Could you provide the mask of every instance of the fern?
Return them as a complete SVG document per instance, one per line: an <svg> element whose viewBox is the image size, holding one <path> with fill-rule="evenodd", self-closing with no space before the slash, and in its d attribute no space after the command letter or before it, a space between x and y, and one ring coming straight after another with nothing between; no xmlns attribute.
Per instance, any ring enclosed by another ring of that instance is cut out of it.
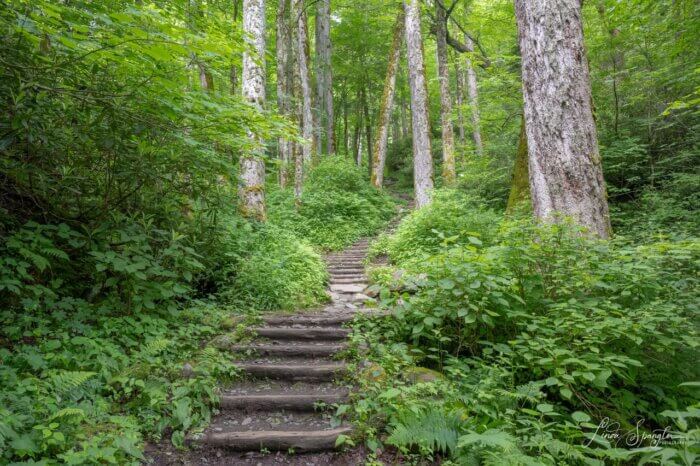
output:
<svg viewBox="0 0 700 466"><path fill-rule="evenodd" d="M93 372L75 371L59 371L50 375L47 388L57 395L64 395L77 390L83 386L87 381L97 374Z"/></svg>
<svg viewBox="0 0 700 466"><path fill-rule="evenodd" d="M388 443L397 447L406 447L417 446L447 453L453 451L456 447L459 434L459 428L462 423L461 413L446 413L439 411L418 412L410 412L403 414L394 424L393 430L387 440Z"/></svg>
<svg viewBox="0 0 700 466"><path fill-rule="evenodd" d="M59 418L72 417L85 418L86 416L84 409L69 407L69 408L65 408L58 411L53 414L50 418L51 421Z"/></svg>
<svg viewBox="0 0 700 466"><path fill-rule="evenodd" d="M157 339L153 340L145 345L141 352L142 354L150 356L155 355L161 352L167 348L171 344L170 340L162 338Z"/></svg>

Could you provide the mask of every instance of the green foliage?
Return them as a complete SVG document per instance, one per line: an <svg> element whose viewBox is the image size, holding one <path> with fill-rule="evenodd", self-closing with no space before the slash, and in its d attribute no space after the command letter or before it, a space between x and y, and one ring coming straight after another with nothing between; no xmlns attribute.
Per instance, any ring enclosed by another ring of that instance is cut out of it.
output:
<svg viewBox="0 0 700 466"><path fill-rule="evenodd" d="M301 206L296 210L291 190L272 192L269 197L270 209L270 222L295 233L313 245L323 250L336 250L348 245L360 238L374 233L384 226L395 213L393 201L386 195L369 185L364 172L349 161L338 157L326 157L310 170L304 190Z"/></svg>
<svg viewBox="0 0 700 466"><path fill-rule="evenodd" d="M290 310L313 306L327 299L325 289L327 275L324 262L318 253L314 251L310 245L293 234L273 225L257 226L258 230L247 233L251 248L241 261L232 263L229 268L224 270L223 280L230 280L230 285L222 288L221 298L262 310Z"/></svg>
<svg viewBox="0 0 700 466"><path fill-rule="evenodd" d="M393 236L382 240L372 248L373 254L386 253L395 261L400 263L404 266L422 261L426 256L434 254L445 244L465 244L489 242L494 235L499 216L493 211L479 208L483 203L476 198L460 191L443 189L435 192L434 199L430 207L418 210L408 215L401 223Z"/></svg>
<svg viewBox="0 0 700 466"><path fill-rule="evenodd" d="M370 357L394 377L366 384L368 400L358 406L358 420L376 426L376 417L389 423L389 442L431 458L442 449L433 440L443 422L461 415L461 421L451 427L459 441L448 449L455 460L480 464L579 464L600 461L615 464L636 458L653 463L686 464L697 452L697 423L692 406L697 406L697 394L686 382L698 380L697 304L700 299L697 280L700 245L696 237L684 235L682 226L671 236L657 236L645 243L621 237L609 242L591 239L566 222L555 225L538 225L527 219L513 218L489 224L485 242L477 234L449 237L439 231L445 220L443 193L435 204L408 217L391 237L383 237L374 248L388 253L395 266L405 270L399 281L384 267L375 274L390 288L381 290L384 305L393 308L393 317L360 322L356 337L370 347ZM684 440L678 443L641 441L628 445L593 435L600 422L616 423L622 433L639 431L641 435L669 426ZM429 402L413 396L418 386L396 386L396 379L418 362L443 371L449 380L430 382L435 392ZM494 214L474 209L469 216L492 218ZM687 416L689 422L673 425L673 416ZM673 412L689 406L684 415Z"/></svg>
<svg viewBox="0 0 700 466"><path fill-rule="evenodd" d="M208 422L216 396L213 390L215 381L235 376L234 369L225 354L211 348L200 349L202 341L215 335L228 315L227 311L201 305L178 311L156 310L127 317L94 310L85 303L74 305L69 314L60 310L44 315L21 315L6 311L0 313L1 326L6 330L0 355L0 413L0 461L43 460L48 464L57 464L57 460L70 464L100 463L105 464L138 464L142 456L142 440L168 434L176 445L182 445L185 431ZM181 369L184 361L190 361L194 368L194 376L188 379L182 378Z"/></svg>

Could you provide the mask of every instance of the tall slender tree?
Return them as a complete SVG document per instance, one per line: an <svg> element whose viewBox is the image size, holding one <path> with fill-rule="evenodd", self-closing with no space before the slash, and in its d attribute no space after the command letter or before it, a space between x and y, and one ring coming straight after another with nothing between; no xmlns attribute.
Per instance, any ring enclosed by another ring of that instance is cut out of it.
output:
<svg viewBox="0 0 700 466"><path fill-rule="evenodd" d="M291 54L292 36L290 26L290 0L278 0L278 5L276 23L277 92L277 98L278 110L281 115L288 117L292 114L291 96L293 83ZM286 187L288 181L289 167L293 149L293 142L281 136L278 140L279 174L279 184L282 188Z"/></svg>
<svg viewBox="0 0 700 466"><path fill-rule="evenodd" d="M476 72L471 59L470 54L474 52L474 48L473 41L469 35L465 34L465 44L468 51L465 56L466 87L471 116L472 126L472 135L477 155L482 156L484 151L483 146L481 130L477 78Z"/></svg>
<svg viewBox="0 0 700 466"><path fill-rule="evenodd" d="M243 97L259 109L263 109L265 102L265 45L265 0L243 0L243 30L247 46L243 54L242 87ZM262 221L266 218L264 185L265 181L264 143L260 136L249 132L250 147L240 159L240 173L239 192L240 210L244 216Z"/></svg>
<svg viewBox="0 0 700 466"><path fill-rule="evenodd" d="M442 171L443 181L448 185L454 183L456 176L454 145L454 134L452 120L452 107L449 80L448 54L447 51L447 13L440 2L435 2L436 16L436 33L438 73L440 96L440 107L442 138L442 146L443 158Z"/></svg>
<svg viewBox="0 0 700 466"><path fill-rule="evenodd" d="M334 110L332 76L330 28L330 0L317 0L316 7L315 37L317 98L317 130L318 150L322 153L335 154L334 123Z"/></svg>
<svg viewBox="0 0 700 466"><path fill-rule="evenodd" d="M407 62L411 100L411 108L413 143L414 181L415 202L417 207L422 207L430 203L432 197L433 183L433 169L429 129L428 97L420 19L420 7L419 0L404 0Z"/></svg>
<svg viewBox="0 0 700 466"><path fill-rule="evenodd" d="M316 150L315 144L314 125L312 102L312 95L311 80L309 66L309 53L308 34L307 15L305 9L304 0L293 0L294 4L294 16L296 24L296 37L297 41L296 48L297 55L296 60L299 71L302 105L302 116L301 123L302 135L305 141L302 147L303 159L305 163L309 163L315 156Z"/></svg>
<svg viewBox="0 0 700 466"><path fill-rule="evenodd" d="M569 216L599 237L608 238L611 232L609 213L593 114L589 71L584 45L580 0L515 0L520 50L522 58L522 83L525 113L525 124L529 154L529 178L534 212L537 218L552 221L557 213Z"/></svg>
<svg viewBox="0 0 700 466"><path fill-rule="evenodd" d="M372 162L372 166L371 181L374 186L381 188L383 184L383 174L386 160L389 125L392 113L394 97L396 88L396 77L400 56L404 33L405 23L405 15L402 8L398 14L396 20L393 33L393 38L389 55L389 59L382 98L377 133L374 148L374 156ZM395 137L399 131L394 131Z"/></svg>

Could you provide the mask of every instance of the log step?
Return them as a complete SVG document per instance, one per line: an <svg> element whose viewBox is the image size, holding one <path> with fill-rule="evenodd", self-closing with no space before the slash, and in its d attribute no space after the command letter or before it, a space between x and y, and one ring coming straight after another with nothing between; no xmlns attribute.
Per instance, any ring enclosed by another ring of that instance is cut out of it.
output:
<svg viewBox="0 0 700 466"><path fill-rule="evenodd" d="M348 393L337 393L335 394L319 394L311 395L297 394L249 395L222 395L220 401L220 407L223 409L243 409L248 411L263 410L269 410L315 411L319 402L329 405L346 403L349 398Z"/></svg>
<svg viewBox="0 0 700 466"><path fill-rule="evenodd" d="M295 340L337 340L347 338L351 330L340 328L329 328L307 327L298 328L288 327L265 327L263 328L254 328L251 330L261 337L274 339Z"/></svg>
<svg viewBox="0 0 700 466"><path fill-rule="evenodd" d="M258 451L265 449L272 451L280 451L309 452L335 449L336 438L341 435L349 435L353 432L351 427L342 427L334 429L315 431L261 431L223 432L209 433L199 441L206 445L225 448L237 451Z"/></svg>
<svg viewBox="0 0 700 466"><path fill-rule="evenodd" d="M311 316L298 315L280 316L264 316L261 320L270 325L292 325L299 324L306 325L329 326L341 325L352 321L352 315L320 316Z"/></svg>
<svg viewBox="0 0 700 466"><path fill-rule="evenodd" d="M242 363L235 363L236 366L244 372L252 376L259 378L281 379L295 381L332 381L338 376L347 371L347 366L343 363L337 363L306 365L282 364L264 364Z"/></svg>
<svg viewBox="0 0 700 466"><path fill-rule="evenodd" d="M229 350L236 352L250 352L257 355L268 356L280 356L297 357L301 356L308 357L328 357L345 350L348 346L344 344L338 344L336 345L230 345Z"/></svg>

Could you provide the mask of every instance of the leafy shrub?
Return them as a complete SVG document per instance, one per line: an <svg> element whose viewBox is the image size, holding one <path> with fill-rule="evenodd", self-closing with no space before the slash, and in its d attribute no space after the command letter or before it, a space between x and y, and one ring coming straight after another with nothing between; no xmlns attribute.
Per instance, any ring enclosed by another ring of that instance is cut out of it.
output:
<svg viewBox="0 0 700 466"><path fill-rule="evenodd" d="M222 290L221 297L226 300L261 310L290 310L312 306L326 300L325 285L327 277L323 260L305 241L298 238L293 234L271 225L267 226L257 225L257 231L251 231L248 238L251 248L241 260L231 263L228 269L224 270L222 280L228 281L228 286L221 286Z"/></svg>
<svg viewBox="0 0 700 466"><path fill-rule="evenodd" d="M349 161L339 157L326 157L310 170L305 186L301 206L296 210L291 190L273 191L269 197L270 211L270 222L296 234L321 250L336 250L348 245L360 238L374 233L383 227L394 214L394 203L387 195L375 189L367 182L365 173Z"/></svg>
<svg viewBox="0 0 700 466"><path fill-rule="evenodd" d="M386 252L392 260L405 266L409 262L417 262L439 251L444 244L464 244L490 242L495 234L499 218L495 212L481 208L478 200L459 191L443 189L435 192L433 201L429 207L414 211L401 222L394 235L383 239L371 248L374 254Z"/></svg>
<svg viewBox="0 0 700 466"><path fill-rule="evenodd" d="M431 456L446 448L429 441L435 434L409 435L414 426L440 426L466 409L461 423L452 425L448 439L458 439L449 449L455 459L496 464L521 464L534 456L546 464L589 462L604 459L611 462L643 458L656 462L665 454L670 464L681 464L697 450L694 438L697 421L692 413L697 401L690 382L700 379L695 362L698 358L697 323L699 241L694 237L657 238L652 242L636 245L623 237L609 242L591 239L567 223L546 226L522 219L509 219L492 228L489 240L449 238L436 228L432 239L413 233L418 218L433 219L443 207L439 202L411 215L392 237L383 238L378 248L388 251L395 265L410 271L397 291L383 290L384 304L395 309L392 318L362 323L357 335L372 349L371 359L391 368L395 363L384 349L405 341L410 364L422 363L443 370L449 381L431 383L434 398L427 402L412 398L413 387L368 386L368 397L382 400L390 394L402 403L387 407L369 400L362 409L376 411L388 423L391 443ZM675 445L623 450L594 435L598 423L609 419L625 431L662 429L672 422L686 441ZM419 262L411 249L412 243L425 252ZM678 424L676 416L686 416L687 423ZM441 419L428 420L428 411ZM361 420L372 416L358 411ZM674 413L686 406L685 415ZM383 280L389 272L381 268ZM421 233L431 231L423 225Z"/></svg>

